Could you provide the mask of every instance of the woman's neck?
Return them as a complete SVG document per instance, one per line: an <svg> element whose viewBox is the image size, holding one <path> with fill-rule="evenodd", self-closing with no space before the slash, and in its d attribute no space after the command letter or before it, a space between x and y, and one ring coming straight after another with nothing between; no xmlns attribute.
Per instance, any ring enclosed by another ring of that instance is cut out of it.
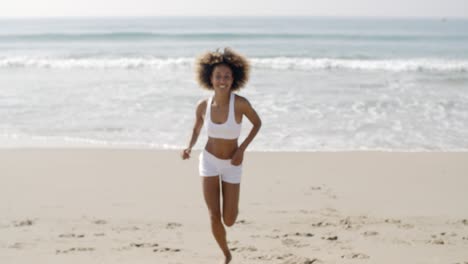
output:
<svg viewBox="0 0 468 264"><path fill-rule="evenodd" d="M213 100L217 106L221 106L229 104L231 92L225 93L219 93L215 92L213 99Z"/></svg>

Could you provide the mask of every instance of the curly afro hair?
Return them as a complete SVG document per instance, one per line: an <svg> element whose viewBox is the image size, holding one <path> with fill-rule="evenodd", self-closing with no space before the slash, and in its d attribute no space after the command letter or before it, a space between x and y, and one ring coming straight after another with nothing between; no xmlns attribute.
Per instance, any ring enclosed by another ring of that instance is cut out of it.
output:
<svg viewBox="0 0 468 264"><path fill-rule="evenodd" d="M225 48L224 51L219 51L219 49L213 52L207 52L201 55L196 61L196 75L198 83L204 88L210 90L214 90L211 81L211 76L213 71L216 66L223 64L228 66L232 70L233 76L233 82L231 87L231 91L236 91L244 87L247 82L249 78L250 65L247 59L243 56L235 52L229 48Z"/></svg>

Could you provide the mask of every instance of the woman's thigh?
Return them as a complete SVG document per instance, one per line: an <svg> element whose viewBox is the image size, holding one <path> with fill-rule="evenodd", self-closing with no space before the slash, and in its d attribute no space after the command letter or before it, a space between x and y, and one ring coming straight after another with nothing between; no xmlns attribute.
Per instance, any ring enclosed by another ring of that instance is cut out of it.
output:
<svg viewBox="0 0 468 264"><path fill-rule="evenodd" d="M238 208L240 193L240 184L235 184L224 182L222 182L223 202L223 217L225 221L229 226L229 223L233 224L233 223L237 217L238 213Z"/></svg>
<svg viewBox="0 0 468 264"><path fill-rule="evenodd" d="M212 176L208 177L202 177L203 192L205 201L211 216L220 218L221 216L220 201L220 191L219 176Z"/></svg>

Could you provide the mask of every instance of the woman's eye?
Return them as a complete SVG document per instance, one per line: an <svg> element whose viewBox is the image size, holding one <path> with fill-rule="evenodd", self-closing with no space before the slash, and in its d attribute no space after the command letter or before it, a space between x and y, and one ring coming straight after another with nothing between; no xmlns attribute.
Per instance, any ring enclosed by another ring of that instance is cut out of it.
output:
<svg viewBox="0 0 468 264"><path fill-rule="evenodd" d="M223 76L225 77L221 76L215 76L215 79L218 80L219 80L223 79L228 80L232 77L230 76Z"/></svg>

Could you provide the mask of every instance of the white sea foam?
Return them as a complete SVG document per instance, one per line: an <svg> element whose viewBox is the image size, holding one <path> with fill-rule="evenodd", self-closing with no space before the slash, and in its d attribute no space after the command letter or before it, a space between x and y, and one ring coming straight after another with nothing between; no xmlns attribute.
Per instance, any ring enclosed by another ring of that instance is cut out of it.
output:
<svg viewBox="0 0 468 264"><path fill-rule="evenodd" d="M278 57L276 58L272 58L252 59L254 66L262 68L283 69L311 70L314 69L343 69L367 71L371 71L380 70L397 72L410 71L447 71L464 72L468 71L468 61L462 60L420 59L401 59L379 60L342 59L320 58L315 59L309 58L296 58Z"/></svg>
<svg viewBox="0 0 468 264"><path fill-rule="evenodd" d="M78 68L100 69L109 68L147 68L145 67L158 69L165 68L185 68L190 67L193 63L193 59L189 58L170 58L166 59L154 58L45 58L23 57L10 57L8 58L0 58L0 67L5 68L57 68L61 69Z"/></svg>
<svg viewBox="0 0 468 264"><path fill-rule="evenodd" d="M468 72L468 60L430 59L421 58L409 59L399 59L377 60L318 58L302 58L280 57L274 57L272 58L251 58L252 65L257 68L264 69L287 70L331 70L338 69L367 71L414 72L412 71L427 72ZM119 68L136 69L143 68L166 69L185 69L193 67L194 59L185 57L171 58L134 58L130 57L112 58L49 58L27 57L16 57L0 57L0 68L57 68L61 69L78 68L92 69Z"/></svg>

